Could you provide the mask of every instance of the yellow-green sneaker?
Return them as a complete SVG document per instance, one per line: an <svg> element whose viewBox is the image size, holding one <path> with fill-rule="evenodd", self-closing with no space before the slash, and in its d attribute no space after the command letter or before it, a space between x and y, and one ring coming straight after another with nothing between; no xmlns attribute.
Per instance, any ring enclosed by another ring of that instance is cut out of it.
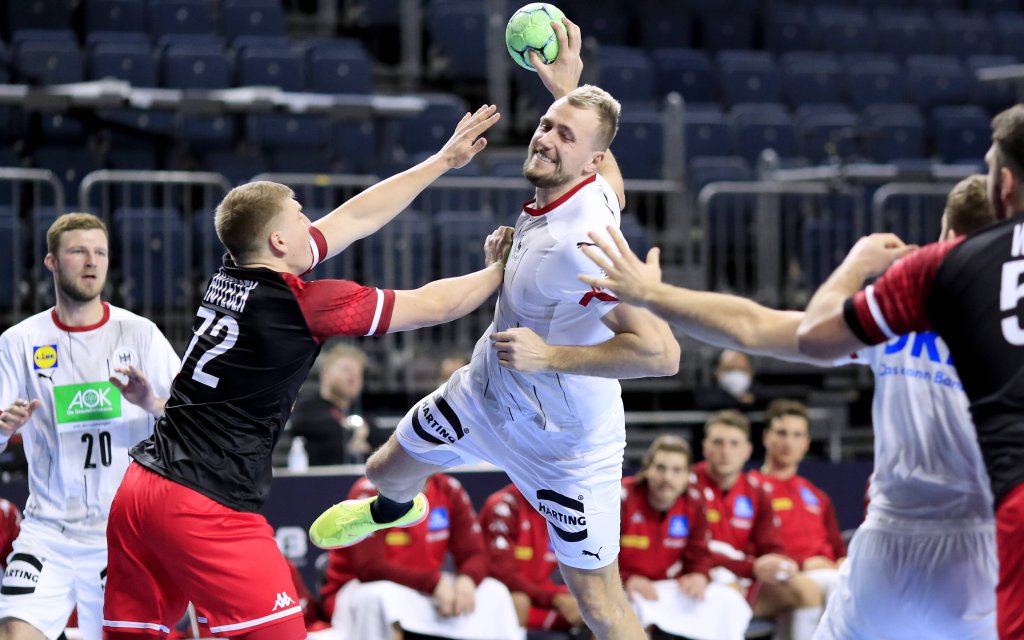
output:
<svg viewBox="0 0 1024 640"><path fill-rule="evenodd" d="M371 513L371 506L377 496L355 500L347 500L332 506L319 516L310 527L309 536L314 545L323 549L331 549L351 546L363 540L375 531L395 527L402 528L414 526L423 520L429 512L429 502L423 493L415 495L412 508L402 517L394 521L386 523L378 523L373 520Z"/></svg>

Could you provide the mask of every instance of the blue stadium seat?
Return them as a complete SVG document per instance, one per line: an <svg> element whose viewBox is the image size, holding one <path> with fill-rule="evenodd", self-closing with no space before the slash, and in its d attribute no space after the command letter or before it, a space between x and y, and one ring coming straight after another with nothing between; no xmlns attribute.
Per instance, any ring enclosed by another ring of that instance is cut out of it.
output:
<svg viewBox="0 0 1024 640"><path fill-rule="evenodd" d="M232 75L228 58L225 53L214 48L199 47L185 44L169 44L164 51L162 62L162 83L164 87L183 89L221 89L231 86Z"/></svg>
<svg viewBox="0 0 1024 640"><path fill-rule="evenodd" d="M0 39L0 84L9 84L11 81L11 53L4 42Z"/></svg>
<svg viewBox="0 0 1024 640"><path fill-rule="evenodd" d="M769 53L757 51L721 51L717 57L724 97L729 104L748 102L779 102L782 98L782 76Z"/></svg>
<svg viewBox="0 0 1024 640"><path fill-rule="evenodd" d="M688 185L693 195L697 196L702 188L711 183L725 181L750 181L754 179L754 174L749 164L744 158L736 156L705 156L694 158L690 161L688 171Z"/></svg>
<svg viewBox="0 0 1024 640"><path fill-rule="evenodd" d="M874 50L874 42L876 29L864 12L858 9L842 7L819 6L813 11L818 26L812 26L812 30L816 31L819 37L822 48L838 53L859 52L869 52Z"/></svg>
<svg viewBox="0 0 1024 640"><path fill-rule="evenodd" d="M62 29L70 27L73 1L69 0L11 0L4 3L5 7L7 29L9 33L24 29Z"/></svg>
<svg viewBox="0 0 1024 640"><path fill-rule="evenodd" d="M789 103L794 106L811 103L836 103L842 101L841 68L837 58L832 54L825 52L790 52L781 55L781 62Z"/></svg>
<svg viewBox="0 0 1024 640"><path fill-rule="evenodd" d="M228 37L232 39L241 36L251 35L270 36L285 36L286 19L283 7L279 0L226 0L223 6L222 14L224 31Z"/></svg>
<svg viewBox="0 0 1024 640"><path fill-rule="evenodd" d="M702 156L714 156L729 155L733 153L733 140L729 127L723 114L716 108L710 109L688 109L684 116L685 157L689 160Z"/></svg>
<svg viewBox="0 0 1024 640"><path fill-rule="evenodd" d="M936 149L942 161L947 163L976 162L983 158L991 143L990 117L982 107L972 106L939 107L934 110L933 115Z"/></svg>
<svg viewBox="0 0 1024 640"><path fill-rule="evenodd" d="M6 310L15 306L16 299L18 292L19 281L24 280L24 272L25 265L22 253L22 224L13 210L7 206L0 206L0 268L8 275L0 279L0 309Z"/></svg>
<svg viewBox="0 0 1024 640"><path fill-rule="evenodd" d="M599 79L597 84L623 103L648 103L654 99L654 75L651 61L644 49L616 46L602 46L599 50L598 57Z"/></svg>
<svg viewBox="0 0 1024 640"><path fill-rule="evenodd" d="M813 162L822 163L832 157L848 159L857 154L857 144L859 128L859 118L851 111L843 105L806 105L798 109L796 120L799 134L801 154L807 157Z"/></svg>
<svg viewBox="0 0 1024 640"><path fill-rule="evenodd" d="M202 160L202 165L206 170L224 175L232 185L238 185L250 181L253 176L270 171L267 160L263 154L242 154L233 149L229 150L217 150L204 154Z"/></svg>
<svg viewBox="0 0 1024 640"><path fill-rule="evenodd" d="M677 4L665 5L657 0L647 0L646 2L630 3L636 10L636 22L639 30L639 44L650 50L661 48L680 47L689 47L692 41L691 33L693 28L691 16L685 8Z"/></svg>
<svg viewBox="0 0 1024 640"><path fill-rule="evenodd" d="M966 67L972 87L971 96L971 103L979 104L997 111L1010 107L1017 102L1013 82L981 82L977 76L977 71L982 68L1018 64L1018 59L1012 56L998 55L981 55L977 56L968 56L966 60Z"/></svg>
<svg viewBox="0 0 1024 640"><path fill-rule="evenodd" d="M710 56L704 50L665 48L653 51L651 56L653 65L656 96L664 96L673 91L677 92L688 102L710 102L719 100L720 91Z"/></svg>
<svg viewBox="0 0 1024 640"><path fill-rule="evenodd" d="M158 169L161 164L161 152L171 147L175 137L175 115L168 111L148 111L124 109L105 111L99 114L106 124L107 143L106 165L114 169ZM131 193L141 193L134 189Z"/></svg>
<svg viewBox="0 0 1024 640"><path fill-rule="evenodd" d="M936 56L916 55L908 58L906 70L907 83L906 87L907 97L924 108L928 108L939 105L960 104L969 99L970 86L962 65L955 56Z"/></svg>
<svg viewBox="0 0 1024 640"><path fill-rule="evenodd" d="M496 224L490 216L474 209L474 211L440 211L433 216L434 241L439 259L440 272L436 275L440 277L451 277L482 269L484 265L483 243L485 239L495 228Z"/></svg>
<svg viewBox="0 0 1024 640"><path fill-rule="evenodd" d="M925 122L919 111L911 105L886 105L869 107L865 110L862 125L862 136L865 148L865 154L869 160L880 162L890 162L902 160L923 158L925 154Z"/></svg>
<svg viewBox="0 0 1024 640"><path fill-rule="evenodd" d="M178 116L176 127L179 138L191 148L207 150L214 149L221 149L233 145L236 139L236 124L233 116L204 116L183 114Z"/></svg>
<svg viewBox="0 0 1024 640"><path fill-rule="evenodd" d="M81 120L68 114L57 112L42 112L39 116L41 130L43 138L47 143L81 143L85 141L86 132Z"/></svg>
<svg viewBox="0 0 1024 640"><path fill-rule="evenodd" d="M797 156L796 130L792 119L782 106L770 103L736 104L730 114L738 154L744 157L748 162L755 163L763 149L772 149L782 158Z"/></svg>
<svg viewBox="0 0 1024 640"><path fill-rule="evenodd" d="M32 155L33 166L51 170L62 183L65 191L65 202L73 202L77 200L78 188L84 176L91 172L103 168L100 160L93 152L80 146L64 145L48 145L35 150Z"/></svg>
<svg viewBox="0 0 1024 640"><path fill-rule="evenodd" d="M94 45L87 54L87 62L89 77L93 79L115 78L129 82L133 87L158 87L158 69L156 59L149 45L129 42L121 43L104 42Z"/></svg>
<svg viewBox="0 0 1024 640"><path fill-rule="evenodd" d="M874 23L880 31L880 49L903 59L914 54L931 54L936 52L936 36L932 21L926 12L920 11L886 8L875 11Z"/></svg>
<svg viewBox="0 0 1024 640"><path fill-rule="evenodd" d="M486 56L481 54L487 50L486 38L489 15L485 7L475 3L459 3L440 7L429 14L427 21L427 31L436 57L435 62L447 77L458 79L483 79L486 74Z"/></svg>
<svg viewBox="0 0 1024 640"><path fill-rule="evenodd" d="M619 0L561 0L558 4L559 8L581 28L582 33L587 34L603 45L626 45L629 33L630 22L627 14L627 10ZM663 5L659 14L667 17L676 13L679 9L672 5ZM654 14L649 17L652 23L657 22ZM511 7L508 12L510 16L515 7Z"/></svg>
<svg viewBox="0 0 1024 640"><path fill-rule="evenodd" d="M1001 54L1014 56L1019 59L1024 59L1024 16L1019 12L1001 11L993 14L993 21L997 44L997 51Z"/></svg>
<svg viewBox="0 0 1024 640"><path fill-rule="evenodd" d="M805 220L800 232L800 268L805 280L804 284L810 292L816 290L842 262L848 249L855 241L853 225L846 221L835 221L823 217Z"/></svg>
<svg viewBox="0 0 1024 640"><path fill-rule="evenodd" d="M629 213L624 213L621 215L620 230L631 250L639 256L646 258L647 253L651 247L651 244L646 227L642 224L635 214Z"/></svg>
<svg viewBox="0 0 1024 640"><path fill-rule="evenodd" d="M238 85L243 86L257 85L278 87L285 91L299 92L305 90L305 58L298 52L289 48L265 48L254 46L248 46L241 49L237 55L237 65Z"/></svg>
<svg viewBox="0 0 1024 640"><path fill-rule="evenodd" d="M992 26L988 19L982 14L970 14L947 11L939 11L936 16L937 31L942 53L952 56L963 56L979 54L993 54L995 42L992 37Z"/></svg>
<svg viewBox="0 0 1024 640"><path fill-rule="evenodd" d="M805 50L812 41L812 34L807 13L802 8L792 7L784 7L770 11L765 18L763 37L765 49L777 55L790 51Z"/></svg>
<svg viewBox="0 0 1024 640"><path fill-rule="evenodd" d="M216 25L214 11L215 4L207 0L150 0L148 16L149 20L149 32L158 38L167 34L216 34Z"/></svg>
<svg viewBox="0 0 1024 640"><path fill-rule="evenodd" d="M123 274L122 294L128 309L164 309L184 306L187 285L183 276L186 272L187 252L190 246L186 241L186 232L178 212L172 209L116 209L113 216L114 237L120 248L120 268Z"/></svg>
<svg viewBox="0 0 1024 640"><path fill-rule="evenodd" d="M144 45L148 46L152 43L149 34L143 31L90 31L85 34L85 47L90 49L100 44L115 44Z"/></svg>
<svg viewBox="0 0 1024 640"><path fill-rule="evenodd" d="M1020 0L966 0L967 8L972 11L986 12L1009 11L1019 11L1022 9Z"/></svg>
<svg viewBox="0 0 1024 640"><path fill-rule="evenodd" d="M662 177L663 152L664 143L663 122L661 113L652 109L633 109L622 114L620 118L619 129L612 146L624 178L658 179Z"/></svg>
<svg viewBox="0 0 1024 640"><path fill-rule="evenodd" d="M354 27L395 27L400 24L401 14L401 0L351 0L345 4L346 23Z"/></svg>
<svg viewBox="0 0 1024 640"><path fill-rule="evenodd" d="M427 96L428 105L423 112L415 116L396 118L387 124L383 132L385 136L385 149L397 152L397 157L406 157L423 152L436 152L451 136L456 126L467 110L465 103L459 97L446 95Z"/></svg>
<svg viewBox="0 0 1024 640"><path fill-rule="evenodd" d="M349 173L366 173L377 154L378 147L374 122L368 119L363 121L335 121L331 123L331 149L334 154L335 160L341 171Z"/></svg>
<svg viewBox="0 0 1024 640"><path fill-rule="evenodd" d="M753 12L746 12L729 9L722 9L720 4L716 9L698 12L696 18L700 39L704 49L711 51L737 50L750 49L754 44L754 19Z"/></svg>
<svg viewBox="0 0 1024 640"><path fill-rule="evenodd" d="M367 285L401 289L411 289L419 287L433 279L433 235L430 220L418 211L405 211L384 228L363 240L361 244L361 262L364 281ZM482 257L483 236L479 243ZM492 222L489 232L493 230Z"/></svg>
<svg viewBox="0 0 1024 640"><path fill-rule="evenodd" d="M246 116L247 130L247 140L264 148L277 148L296 147L310 150L322 148L327 138L327 122L321 117L317 116L290 114L257 114Z"/></svg>
<svg viewBox="0 0 1024 640"><path fill-rule="evenodd" d="M347 39L321 40L309 44L306 53L309 91L323 93L342 93L365 94L372 93L371 64L365 51L359 42Z"/></svg>
<svg viewBox="0 0 1024 640"><path fill-rule="evenodd" d="M77 46L78 42L76 35L72 30L68 29L46 28L44 29L20 29L12 33L11 38L11 43L14 48L24 43L37 43L42 42L75 45Z"/></svg>
<svg viewBox="0 0 1024 640"><path fill-rule="evenodd" d="M901 70L895 59L889 55L849 54L842 57L844 87L846 95L854 107L861 109L872 104L888 104L903 102L903 87Z"/></svg>
<svg viewBox="0 0 1024 640"><path fill-rule="evenodd" d="M16 80L28 84L60 84L84 81L84 59L80 50L75 42L43 39L25 38L19 40L17 36L27 34L23 31L15 34L13 65L17 73Z"/></svg>
<svg viewBox="0 0 1024 640"><path fill-rule="evenodd" d="M85 27L87 32L95 31L140 32L145 29L145 8L142 0L91 0L85 4Z"/></svg>

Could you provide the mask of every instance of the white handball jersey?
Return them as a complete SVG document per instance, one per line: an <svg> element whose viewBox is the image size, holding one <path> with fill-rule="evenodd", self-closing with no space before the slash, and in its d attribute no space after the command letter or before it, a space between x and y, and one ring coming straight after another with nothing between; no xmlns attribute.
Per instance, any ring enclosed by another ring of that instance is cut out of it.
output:
<svg viewBox="0 0 1024 640"><path fill-rule="evenodd" d="M869 492L869 512L893 518L934 519L993 519L990 483L981 455L967 400L946 344L933 332L908 334L890 342L858 351L856 360L871 366L875 379L875 390L872 408L875 438L875 468Z"/></svg>
<svg viewBox="0 0 1024 640"><path fill-rule="evenodd" d="M524 326L536 332L547 344L585 346L602 343L615 335L601 320L619 302L607 292L594 290L577 279L580 272L597 275L601 272L580 248L591 242L587 232L596 231L607 237L606 226L620 224L618 203L613 188L596 173L545 208L533 208L533 201L526 203L517 224L493 323L478 343L470 366L475 379L485 381L485 394L496 398L503 414L527 435L535 428L548 431L578 431L586 434L589 443L596 445L623 439L625 426L609 424L608 416L622 415L621 388L615 379L560 373L523 373L501 368L488 337L491 331L501 331Z"/></svg>
<svg viewBox="0 0 1024 640"><path fill-rule="evenodd" d="M29 495L24 513L29 518L52 522L66 532L89 541L104 541L105 526L111 502L130 460L127 450L150 435L155 420L146 412L121 397L120 391L109 382L116 366L136 365L150 380L156 396L166 398L180 363L172 348L153 322L130 312L104 303L104 320L91 327L67 327L60 324L53 309L32 316L0 335L0 408L9 406L15 399L39 399L43 403L21 429L29 470Z"/></svg>

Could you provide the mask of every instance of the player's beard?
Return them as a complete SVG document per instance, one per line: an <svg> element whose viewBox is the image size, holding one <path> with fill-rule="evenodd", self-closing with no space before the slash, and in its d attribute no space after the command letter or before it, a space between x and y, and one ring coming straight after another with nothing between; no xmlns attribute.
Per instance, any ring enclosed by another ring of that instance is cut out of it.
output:
<svg viewBox="0 0 1024 640"><path fill-rule="evenodd" d="M68 277L58 269L57 276L57 285L63 295L76 302L81 303L87 303L99 297L105 285L105 281L97 277L96 283L99 285L94 292L83 287L73 279Z"/></svg>
<svg viewBox="0 0 1024 640"><path fill-rule="evenodd" d="M534 186L538 188L547 189L559 187L568 183L573 178L568 173L564 171L560 163L557 164L554 172L550 173L541 173L530 167L534 154L532 153L524 160L523 170L523 174L530 182Z"/></svg>

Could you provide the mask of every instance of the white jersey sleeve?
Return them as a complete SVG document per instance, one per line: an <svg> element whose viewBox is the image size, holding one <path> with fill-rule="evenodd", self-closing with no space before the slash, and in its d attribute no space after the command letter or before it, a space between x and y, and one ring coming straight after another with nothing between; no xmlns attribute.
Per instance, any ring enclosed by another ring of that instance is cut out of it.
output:
<svg viewBox="0 0 1024 640"><path fill-rule="evenodd" d="M6 333L0 336L0 413L18 398L30 400L24 376L26 372L17 360L14 347Z"/></svg>

